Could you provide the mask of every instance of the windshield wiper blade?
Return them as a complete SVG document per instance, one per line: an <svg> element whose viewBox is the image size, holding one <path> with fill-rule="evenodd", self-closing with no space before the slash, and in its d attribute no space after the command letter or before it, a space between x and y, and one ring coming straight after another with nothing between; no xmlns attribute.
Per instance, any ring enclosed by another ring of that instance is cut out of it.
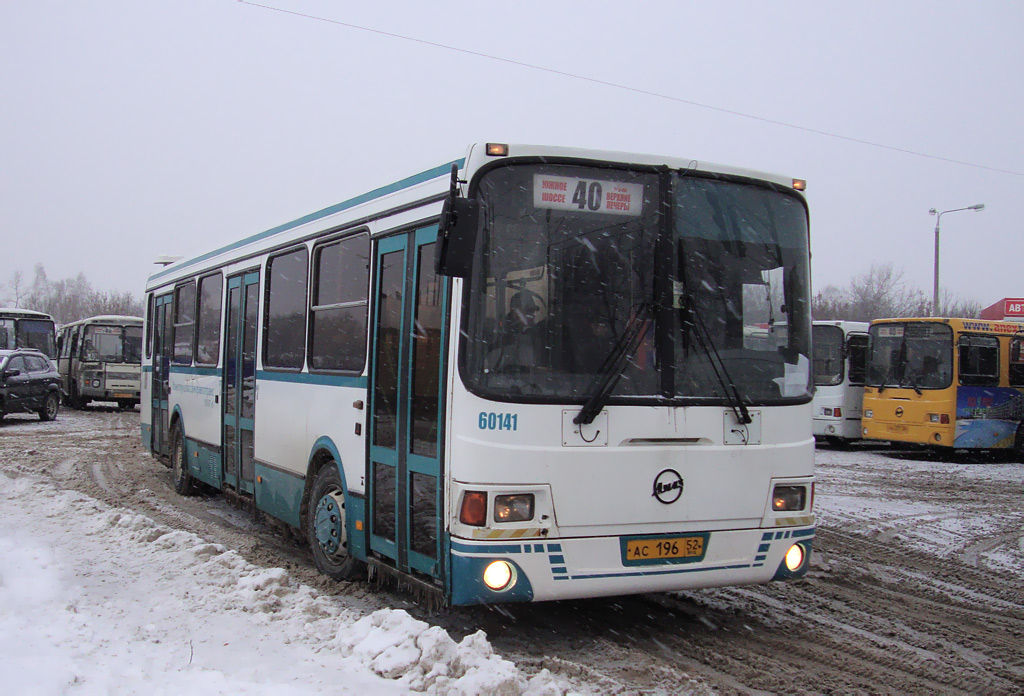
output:
<svg viewBox="0 0 1024 696"><path fill-rule="evenodd" d="M716 378L721 386L739 423L745 425L749 424L753 421L735 383L731 377L701 317L691 309L689 314L696 329L695 333L698 344L708 357Z"/></svg>
<svg viewBox="0 0 1024 696"><path fill-rule="evenodd" d="M603 409L608 398L624 372L626 361L633 355L650 328L649 318L651 314L651 304L642 303L627 324L622 334L602 364L590 389L591 394L581 410L573 419L574 424L590 424Z"/></svg>

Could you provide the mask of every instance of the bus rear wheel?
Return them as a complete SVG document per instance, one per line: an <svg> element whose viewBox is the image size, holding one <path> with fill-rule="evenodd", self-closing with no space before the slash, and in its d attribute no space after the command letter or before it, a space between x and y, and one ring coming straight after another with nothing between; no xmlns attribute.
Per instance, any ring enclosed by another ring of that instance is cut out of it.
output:
<svg viewBox="0 0 1024 696"><path fill-rule="evenodd" d="M196 481L188 471L187 456L183 435L180 428L175 426L172 435L171 464L172 481L176 492L184 496L194 495L198 489Z"/></svg>
<svg viewBox="0 0 1024 696"><path fill-rule="evenodd" d="M348 551L344 489L335 461L328 461L315 475L305 522L305 531L317 570L335 580L351 580L360 572L361 564Z"/></svg>

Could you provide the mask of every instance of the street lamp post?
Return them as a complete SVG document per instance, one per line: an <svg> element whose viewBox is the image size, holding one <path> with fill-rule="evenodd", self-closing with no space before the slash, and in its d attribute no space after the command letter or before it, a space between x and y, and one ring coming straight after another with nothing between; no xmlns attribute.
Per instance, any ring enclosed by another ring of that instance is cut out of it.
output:
<svg viewBox="0 0 1024 696"><path fill-rule="evenodd" d="M929 214L937 216L934 234L935 238L934 245L933 301L931 314L938 317L939 301L939 250L940 224L941 216L946 213L968 210L981 211L986 207L983 203L973 205L961 208L946 210L940 212L933 208L929 210Z"/></svg>

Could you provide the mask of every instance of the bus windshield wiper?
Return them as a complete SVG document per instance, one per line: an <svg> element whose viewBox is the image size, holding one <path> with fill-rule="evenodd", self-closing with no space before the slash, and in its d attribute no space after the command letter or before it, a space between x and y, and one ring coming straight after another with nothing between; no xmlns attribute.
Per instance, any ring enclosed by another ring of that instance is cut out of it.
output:
<svg viewBox="0 0 1024 696"><path fill-rule="evenodd" d="M908 382L909 381L910 385L916 393L920 396L923 394L921 390L917 384L917 381L914 375L913 371L908 371L905 365L904 370L904 376ZM903 387L903 380L901 380L900 386Z"/></svg>
<svg viewBox="0 0 1024 696"><path fill-rule="evenodd" d="M633 355L650 328L651 305L643 302L628 322L623 332L602 364L598 371L595 379L588 390L591 394L580 411L573 419L574 424L590 424L604 407L608 398L625 370L625 362Z"/></svg>
<svg viewBox="0 0 1024 696"><path fill-rule="evenodd" d="M721 386L738 422L744 425L750 424L752 420L735 383L729 374L724 362L700 316L691 309L689 315L693 319L692 324L696 328L695 335L699 346L708 357L716 378Z"/></svg>

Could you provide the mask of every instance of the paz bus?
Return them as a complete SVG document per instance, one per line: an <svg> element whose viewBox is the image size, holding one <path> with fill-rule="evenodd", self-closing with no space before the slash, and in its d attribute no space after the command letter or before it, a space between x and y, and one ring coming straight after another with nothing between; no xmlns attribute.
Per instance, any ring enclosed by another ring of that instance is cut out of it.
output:
<svg viewBox="0 0 1024 696"><path fill-rule="evenodd" d="M863 434L868 438L925 445L939 448L1000 449L1022 447L1021 418L1024 413L1024 357L1021 353L1022 324L952 318L879 319L871 323L869 334L870 344L864 401Z"/></svg>
<svg viewBox="0 0 1024 696"><path fill-rule="evenodd" d="M55 336L55 322L49 314L32 310L9 308L0 308L0 349L34 348L39 350L52 359L56 359Z"/></svg>
<svg viewBox="0 0 1024 696"><path fill-rule="evenodd" d="M139 317L115 315L99 315L63 325L58 333L58 366L65 403L75 408L83 408L92 401L104 401L117 402L122 411L139 405L140 398L142 338L143 319Z"/></svg>
<svg viewBox="0 0 1024 696"><path fill-rule="evenodd" d="M813 405L813 435L836 447L861 438L861 421L869 326L868 322L834 321L813 321L812 332L813 358L813 370L815 389Z"/></svg>
<svg viewBox="0 0 1024 696"><path fill-rule="evenodd" d="M808 216L802 181L669 157L490 143L471 146L464 157L157 271L148 279L141 413L142 441L156 456L168 459L175 488L186 495L205 485L288 525L308 541L316 568L331 577L393 579L434 603L458 605L579 598L773 581L806 574L814 535L811 406ZM757 343L746 340L749 326L767 326Z"/></svg>

